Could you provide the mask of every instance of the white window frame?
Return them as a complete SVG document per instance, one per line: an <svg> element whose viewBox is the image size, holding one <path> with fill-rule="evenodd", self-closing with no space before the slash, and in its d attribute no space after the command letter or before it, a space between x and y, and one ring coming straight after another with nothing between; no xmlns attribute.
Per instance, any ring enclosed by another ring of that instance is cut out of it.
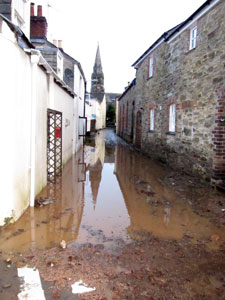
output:
<svg viewBox="0 0 225 300"><path fill-rule="evenodd" d="M149 78L153 77L154 64L154 60L152 54L149 58Z"/></svg>
<svg viewBox="0 0 225 300"><path fill-rule="evenodd" d="M175 132L176 126L176 104L171 104L169 107L169 132Z"/></svg>
<svg viewBox="0 0 225 300"><path fill-rule="evenodd" d="M62 52L57 51L57 74L62 80L63 76L63 57L61 53Z"/></svg>
<svg viewBox="0 0 225 300"><path fill-rule="evenodd" d="M193 50L192 49L196 48L197 42L197 26L193 27L190 31L190 41L189 50Z"/></svg>
<svg viewBox="0 0 225 300"><path fill-rule="evenodd" d="M150 131L154 131L155 127L154 129L155 117L155 111L153 107L150 111Z"/></svg>

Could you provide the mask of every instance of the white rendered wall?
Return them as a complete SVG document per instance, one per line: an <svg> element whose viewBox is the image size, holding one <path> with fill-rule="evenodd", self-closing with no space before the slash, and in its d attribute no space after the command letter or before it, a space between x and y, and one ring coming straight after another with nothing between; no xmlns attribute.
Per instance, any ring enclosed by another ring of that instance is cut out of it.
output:
<svg viewBox="0 0 225 300"><path fill-rule="evenodd" d="M30 97L31 93L30 80L31 76L30 57L23 52L17 45L15 37L5 22L2 22L2 34L0 31L0 47L1 51L0 60L1 70L0 74L1 94L1 109L2 113L0 118L1 136L2 143L0 160L2 173L1 182L1 197L0 226L12 219L17 219L29 205L30 179L30 145L31 101Z"/></svg>
<svg viewBox="0 0 225 300"><path fill-rule="evenodd" d="M12 0L11 9L11 21L18 26L19 26L26 36L29 37L30 35L30 1L24 0Z"/></svg>
<svg viewBox="0 0 225 300"><path fill-rule="evenodd" d="M70 95L54 82L53 75L49 75L40 67L31 62L34 56L24 52L18 45L14 34L5 22L0 20L0 47L1 51L0 62L1 70L0 74L2 115L0 119L2 147L0 159L2 175L1 180L1 195L0 226L18 219L29 205L35 199L31 199L32 183L33 178L34 196L38 194L47 183L47 109L50 108L62 112L63 119L62 134L63 164L71 158L73 151L73 139L77 146L78 140L77 134L74 130L74 119L78 114L78 108L76 103Z"/></svg>
<svg viewBox="0 0 225 300"><path fill-rule="evenodd" d="M71 158L73 151L73 108L74 98L72 97L67 93L59 86L56 83L52 82L50 83L53 84L54 98L54 104L48 107L50 108L57 111L62 112L62 141L63 153L62 157L63 163L64 164Z"/></svg>

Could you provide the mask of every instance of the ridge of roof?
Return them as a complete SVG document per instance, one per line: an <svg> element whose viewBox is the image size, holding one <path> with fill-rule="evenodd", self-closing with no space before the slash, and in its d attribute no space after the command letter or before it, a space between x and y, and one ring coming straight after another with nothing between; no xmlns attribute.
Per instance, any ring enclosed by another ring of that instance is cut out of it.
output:
<svg viewBox="0 0 225 300"><path fill-rule="evenodd" d="M167 41L176 33L197 15L207 6L212 2L216 0L208 0L206 1L184 21L177 25L171 29L163 33L148 49L132 64L132 67L135 67L148 53L151 50L159 44L159 42Z"/></svg>
<svg viewBox="0 0 225 300"><path fill-rule="evenodd" d="M121 99L128 91L129 90L134 86L136 85L136 79L135 77L125 90L120 96L118 99L119 102Z"/></svg>
<svg viewBox="0 0 225 300"><path fill-rule="evenodd" d="M23 48L19 42L19 38L22 38L30 48L34 49L35 48L34 46L26 36L19 26L16 25L12 22L6 17L0 13L0 18L2 18L7 24L12 31L16 34L17 38L18 45L22 48Z"/></svg>

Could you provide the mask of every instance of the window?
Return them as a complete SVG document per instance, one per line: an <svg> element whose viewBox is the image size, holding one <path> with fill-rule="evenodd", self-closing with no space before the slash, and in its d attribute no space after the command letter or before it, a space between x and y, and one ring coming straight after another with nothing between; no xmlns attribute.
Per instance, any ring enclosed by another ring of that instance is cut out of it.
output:
<svg viewBox="0 0 225 300"><path fill-rule="evenodd" d="M26 1L22 0L14 0L14 7L16 11L16 12L19 16L20 17L24 19L24 8L25 10L24 6L24 2Z"/></svg>
<svg viewBox="0 0 225 300"><path fill-rule="evenodd" d="M171 104L169 107L169 132L175 132L176 116L176 104Z"/></svg>
<svg viewBox="0 0 225 300"><path fill-rule="evenodd" d="M150 112L150 131L154 131L154 117L155 113L154 109L151 109Z"/></svg>
<svg viewBox="0 0 225 300"><path fill-rule="evenodd" d="M153 56L150 56L149 61L149 78L153 77L153 64L154 64L153 60Z"/></svg>
<svg viewBox="0 0 225 300"><path fill-rule="evenodd" d="M190 45L189 50L191 50L195 48L196 48L197 36L197 27L195 27L191 29L190 32Z"/></svg>
<svg viewBox="0 0 225 300"><path fill-rule="evenodd" d="M63 76L63 59L62 55L58 50L57 53L57 74L62 80Z"/></svg>

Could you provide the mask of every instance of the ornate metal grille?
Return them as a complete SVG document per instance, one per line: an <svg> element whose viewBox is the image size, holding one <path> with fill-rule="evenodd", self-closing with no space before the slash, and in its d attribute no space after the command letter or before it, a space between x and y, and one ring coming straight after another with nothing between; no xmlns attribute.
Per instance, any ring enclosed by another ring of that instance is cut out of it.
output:
<svg viewBox="0 0 225 300"><path fill-rule="evenodd" d="M52 183L56 183L56 178L57 176L61 176L62 172L62 113L54 110L48 109L47 128L47 176L48 182Z"/></svg>

